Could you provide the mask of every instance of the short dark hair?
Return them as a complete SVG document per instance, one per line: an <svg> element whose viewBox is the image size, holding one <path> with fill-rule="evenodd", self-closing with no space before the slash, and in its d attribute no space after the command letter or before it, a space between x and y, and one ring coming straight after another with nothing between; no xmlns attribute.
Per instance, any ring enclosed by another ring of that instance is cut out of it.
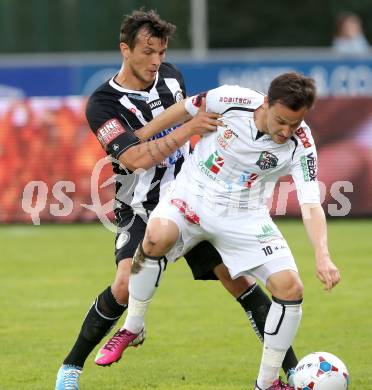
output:
<svg viewBox="0 0 372 390"><path fill-rule="evenodd" d="M316 88L314 79L305 76L299 73L293 72L280 75L271 82L268 93L269 107L278 102L291 109L292 110L296 111L304 107L310 108L313 106L316 96Z"/></svg>
<svg viewBox="0 0 372 390"><path fill-rule="evenodd" d="M177 27L172 24L161 19L159 15L153 10L146 11L142 9L139 10L135 10L131 15L126 15L123 20L120 30L120 42L126 43L130 49L133 49L136 43L136 39L140 30L145 29L149 36L159 38L162 42L166 42L174 33Z"/></svg>

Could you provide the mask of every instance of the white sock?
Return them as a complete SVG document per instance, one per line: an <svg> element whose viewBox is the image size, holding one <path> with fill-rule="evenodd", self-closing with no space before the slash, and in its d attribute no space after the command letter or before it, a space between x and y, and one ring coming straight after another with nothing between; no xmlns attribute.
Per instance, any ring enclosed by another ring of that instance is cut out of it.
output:
<svg viewBox="0 0 372 390"><path fill-rule="evenodd" d="M266 389L272 385L273 381L278 378L280 369L286 353L291 345L296 334L299 326L302 314L301 301L295 303L276 300L273 301L267 317L265 325L264 345L263 352L257 383L261 388Z"/></svg>
<svg viewBox="0 0 372 390"><path fill-rule="evenodd" d="M133 298L130 294L128 304L128 313L124 324L121 330L126 329L135 334L139 333L144 328L145 318L146 311L148 306L152 299L145 301L139 301Z"/></svg>
<svg viewBox="0 0 372 390"><path fill-rule="evenodd" d="M257 380L258 386L262 389L266 389L270 387L273 383L279 376L280 369L287 350L276 350L268 347L264 345L262 358L259 373Z"/></svg>
<svg viewBox="0 0 372 390"><path fill-rule="evenodd" d="M138 333L143 329L145 321L145 316L149 304L160 282L165 266L164 258L160 258L156 260L145 257L141 262L138 270L133 274L133 267L129 280L129 284L128 288L129 292L128 309L128 313L123 327L133 333Z"/></svg>

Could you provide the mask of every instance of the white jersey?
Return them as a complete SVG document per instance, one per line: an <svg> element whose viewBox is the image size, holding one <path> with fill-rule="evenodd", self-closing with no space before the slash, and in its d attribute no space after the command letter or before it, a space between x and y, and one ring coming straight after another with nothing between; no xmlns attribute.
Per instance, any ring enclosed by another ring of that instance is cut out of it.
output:
<svg viewBox="0 0 372 390"><path fill-rule="evenodd" d="M225 126L218 127L217 131L206 135L198 142L192 155L183 165L180 173L176 179L178 183L187 183L188 190L194 195L215 204L231 207L254 209L265 208L267 201L271 196L276 183L280 177L290 174L295 183L300 204L309 203L320 203L319 187L317 181L317 156L313 138L309 127L303 121L292 137L285 144L278 144L273 141L270 136L259 131L255 125L254 116L254 111L263 104L264 95L256 91L246 88L225 85L210 91L206 94L206 111L222 114L221 120ZM197 114L202 94L187 99L185 103L186 110L193 116Z"/></svg>

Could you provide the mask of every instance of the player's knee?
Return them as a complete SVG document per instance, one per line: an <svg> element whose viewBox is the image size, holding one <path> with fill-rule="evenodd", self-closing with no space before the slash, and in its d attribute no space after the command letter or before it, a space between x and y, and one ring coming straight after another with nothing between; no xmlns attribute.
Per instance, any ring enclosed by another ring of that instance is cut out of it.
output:
<svg viewBox="0 0 372 390"><path fill-rule="evenodd" d="M147 230L145 237L143 241L143 249L145 253L149 256L160 256L165 254L165 252L167 244L167 239L165 236L161 236L157 231L153 230L149 230L148 232Z"/></svg>
<svg viewBox="0 0 372 390"><path fill-rule="evenodd" d="M285 300L295 301L300 300L303 298L303 289L304 291L303 285L300 279L297 279L292 282L288 287L287 291L285 291Z"/></svg>
<svg viewBox="0 0 372 390"><path fill-rule="evenodd" d="M178 228L174 223L170 221L166 224L157 221L150 224L147 227L143 243L143 249L145 253L149 256L162 256L173 246L176 241L178 237Z"/></svg>
<svg viewBox="0 0 372 390"><path fill-rule="evenodd" d="M268 279L267 286L272 295L282 300L289 301L295 301L303 299L303 285L297 273L293 271L283 271L273 275Z"/></svg>

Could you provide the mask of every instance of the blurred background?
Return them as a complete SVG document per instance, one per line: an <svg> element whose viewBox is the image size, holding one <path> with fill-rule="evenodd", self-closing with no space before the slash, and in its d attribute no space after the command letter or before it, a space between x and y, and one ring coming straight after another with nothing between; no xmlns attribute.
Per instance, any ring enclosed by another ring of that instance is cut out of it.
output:
<svg viewBox="0 0 372 390"><path fill-rule="evenodd" d="M104 154L99 144L87 126L84 111L87 96L98 86L117 72L122 63L118 47L118 34L123 15L141 7L157 10L161 17L177 25L177 34L170 43L167 61L174 63L183 73L189 95L225 84L237 84L266 92L269 82L280 73L295 70L313 77L317 82L319 101L307 117L318 146L320 173L325 210L331 216L372 216L372 56L370 46L372 39L372 9L370 0L314 0L307 5L291 0L278 1L238 0L175 0L169 1L105 0L0 0L0 143L0 223L33 222L32 211L43 221L73 222L97 220L97 214L82 205L92 203L91 178L93 167ZM293 191L282 205L277 191L272 204L273 215L300 215ZM113 192L112 186L103 185L100 190L102 203L108 202ZM100 174L99 183L104 183L112 173L107 165Z"/></svg>

